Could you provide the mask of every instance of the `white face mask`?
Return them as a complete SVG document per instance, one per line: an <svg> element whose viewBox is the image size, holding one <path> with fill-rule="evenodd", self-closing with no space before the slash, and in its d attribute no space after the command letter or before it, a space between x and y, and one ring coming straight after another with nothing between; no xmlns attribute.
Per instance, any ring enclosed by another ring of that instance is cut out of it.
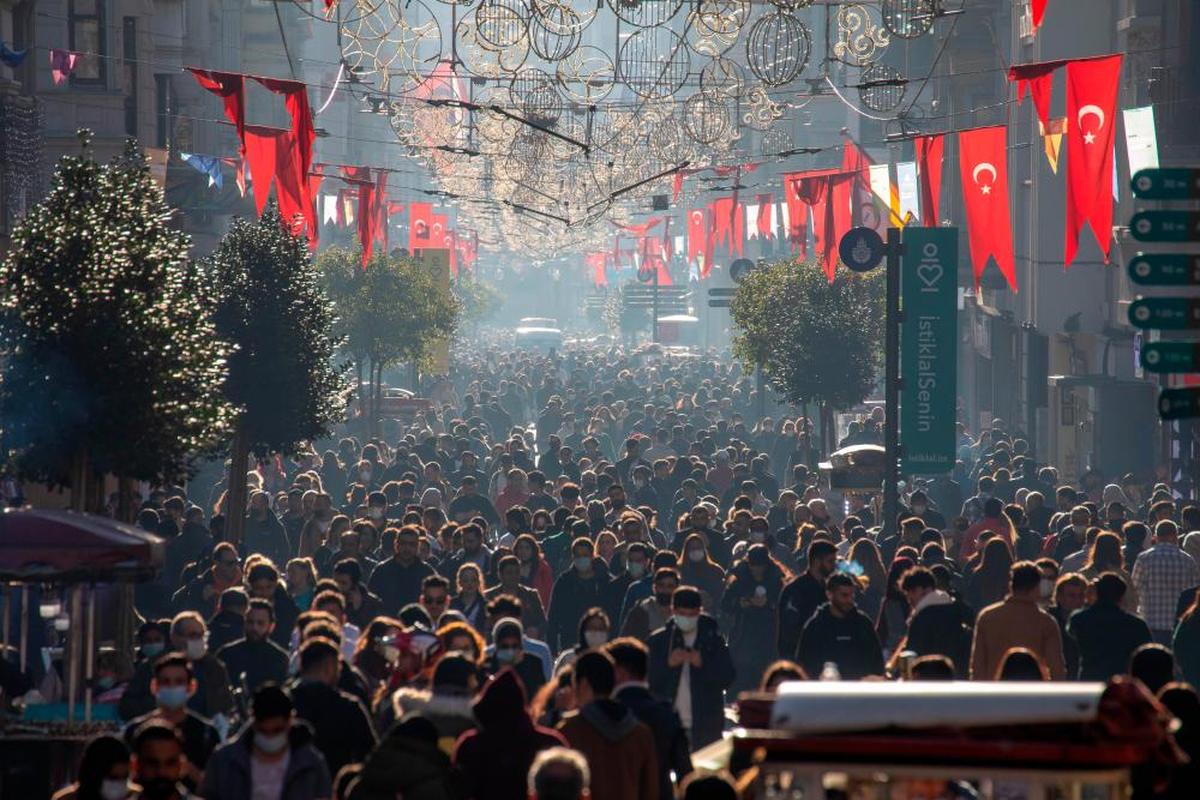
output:
<svg viewBox="0 0 1200 800"><path fill-rule="evenodd" d="M686 616L679 614L675 614L672 618L677 628L683 633L690 633L696 630L698 623L698 617Z"/></svg>
<svg viewBox="0 0 1200 800"><path fill-rule="evenodd" d="M1047 598L1051 597L1054 591L1055 583L1052 579L1044 578L1040 580L1039 588L1040 596L1043 598Z"/></svg>
<svg viewBox="0 0 1200 800"><path fill-rule="evenodd" d="M271 754L275 754L280 752L286 748L288 744L288 732L286 731L270 736L264 736L256 731L253 738L254 744L258 749L265 753Z"/></svg>
<svg viewBox="0 0 1200 800"><path fill-rule="evenodd" d="M186 646L186 654L189 659L193 661L203 658L206 653L206 644L203 638L188 639Z"/></svg>
<svg viewBox="0 0 1200 800"><path fill-rule="evenodd" d="M692 549L688 551L688 558L693 562L702 562L705 558L705 551L702 549Z"/></svg>
<svg viewBox="0 0 1200 800"><path fill-rule="evenodd" d="M766 532L760 531L751 531L749 535L749 541L756 544L765 542L767 537Z"/></svg>
<svg viewBox="0 0 1200 800"><path fill-rule="evenodd" d="M106 778L102 780L99 790L100 797L104 800L122 800L131 794L132 788L128 780L119 780Z"/></svg>
<svg viewBox="0 0 1200 800"><path fill-rule="evenodd" d="M595 649L604 645L608 640L608 632L599 630L586 630L584 633L584 641L589 649Z"/></svg>
<svg viewBox="0 0 1200 800"><path fill-rule="evenodd" d="M377 508L370 508L368 511L368 515L371 519L375 520L379 520L384 517L384 513L383 509Z"/></svg>

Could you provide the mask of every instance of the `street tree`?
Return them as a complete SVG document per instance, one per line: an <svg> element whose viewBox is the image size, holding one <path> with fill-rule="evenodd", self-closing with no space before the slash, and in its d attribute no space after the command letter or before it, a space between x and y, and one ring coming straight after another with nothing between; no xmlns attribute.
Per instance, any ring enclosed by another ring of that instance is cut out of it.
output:
<svg viewBox="0 0 1200 800"><path fill-rule="evenodd" d="M90 132L80 131L81 154L63 157L56 170L50 194L19 221L12 236L12 247L0 267L0 339L4 362L0 381L0 445L21 479L71 487L74 508L99 510L103 474L157 483L184 477L191 458L206 453L227 434L232 411L222 391L230 348L218 336L198 271L187 258L190 237L168 225L172 213L151 174L145 157L133 141L109 164L97 163L90 152Z"/></svg>
<svg viewBox="0 0 1200 800"><path fill-rule="evenodd" d="M861 274L840 270L831 284L818 266L789 260L772 264L750 272L731 300L731 314L737 328L732 345L735 356L762 369L771 386L794 405L818 404L822 410L823 429L827 430L832 410L851 408L866 399L873 389L882 366L882 347L884 332L884 282L882 270Z"/></svg>
<svg viewBox="0 0 1200 800"><path fill-rule="evenodd" d="M356 364L359 403L367 417L369 427L373 430L378 417L384 370L399 364L408 364L419 370L431 368L437 347L451 338L457 329L462 311L462 302L428 265L395 251L375 253L363 270L358 252L340 248L329 248L318 257L320 271L339 312L338 330L346 352ZM367 374L365 392L362 387L364 370Z"/></svg>
<svg viewBox="0 0 1200 800"><path fill-rule="evenodd" d="M343 419L348 389L345 366L335 363L335 352L339 344L335 331L336 315L312 260L305 240L285 230L277 207L272 202L258 220L236 219L206 263L207 278L215 299L215 319L219 335L237 347L230 357L226 396L237 411L226 502L227 531L234 540L240 540L245 502L247 460L251 452L261 457L272 451L290 455L300 443L330 435L331 426Z"/></svg>

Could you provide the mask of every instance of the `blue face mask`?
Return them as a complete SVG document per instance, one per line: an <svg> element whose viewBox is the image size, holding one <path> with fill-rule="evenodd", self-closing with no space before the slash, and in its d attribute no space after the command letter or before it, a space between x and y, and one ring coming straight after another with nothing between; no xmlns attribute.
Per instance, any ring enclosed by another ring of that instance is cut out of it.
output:
<svg viewBox="0 0 1200 800"><path fill-rule="evenodd" d="M163 707L168 709L175 710L181 708L187 703L188 697L188 686L171 686L169 687L158 687L155 697L158 704Z"/></svg>
<svg viewBox="0 0 1200 800"><path fill-rule="evenodd" d="M574 558L574 566L579 571L585 571L591 568L592 562L592 558L589 556L583 556Z"/></svg>
<svg viewBox="0 0 1200 800"><path fill-rule="evenodd" d="M151 660L162 654L165 648L165 642L150 642L143 645L141 648L142 655L146 658Z"/></svg>
<svg viewBox="0 0 1200 800"><path fill-rule="evenodd" d="M495 653L498 663L503 664L510 664L514 662L518 651L514 648L497 648Z"/></svg>

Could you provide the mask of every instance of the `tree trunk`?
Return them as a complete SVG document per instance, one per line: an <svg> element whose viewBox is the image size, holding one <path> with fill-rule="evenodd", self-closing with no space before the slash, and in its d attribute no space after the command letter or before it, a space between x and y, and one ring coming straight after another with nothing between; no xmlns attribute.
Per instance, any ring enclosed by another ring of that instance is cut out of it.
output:
<svg viewBox="0 0 1200 800"><path fill-rule="evenodd" d="M247 494L246 473L250 447L248 434L243 417L239 417L235 425L227 487L225 507L225 539L240 546L243 538Z"/></svg>
<svg viewBox="0 0 1200 800"><path fill-rule="evenodd" d="M119 521L131 524L134 522L133 496L133 480L126 477L120 477L118 480L118 501L116 511L116 516Z"/></svg>
<svg viewBox="0 0 1200 800"><path fill-rule="evenodd" d="M75 453L72 460L71 477L71 510L78 511L86 511L89 497L88 490L88 478L90 473L88 452L86 446L81 446Z"/></svg>

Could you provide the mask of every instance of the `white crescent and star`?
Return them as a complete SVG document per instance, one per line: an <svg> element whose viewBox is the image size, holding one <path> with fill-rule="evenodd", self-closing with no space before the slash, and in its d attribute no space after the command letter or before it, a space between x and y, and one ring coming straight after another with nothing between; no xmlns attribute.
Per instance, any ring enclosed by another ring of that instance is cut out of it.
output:
<svg viewBox="0 0 1200 800"><path fill-rule="evenodd" d="M981 162L975 166L972 174L973 182L979 186L979 176L981 172L990 172L991 176L991 182L979 187L982 194L987 195L991 193L992 186L997 178L997 171L993 164L989 162Z"/></svg>
<svg viewBox="0 0 1200 800"><path fill-rule="evenodd" d="M1084 130L1083 119L1090 115L1097 117L1096 131L1086 131L1084 134L1084 141L1088 144L1094 143L1097 131L1104 127L1106 120L1104 112L1100 107L1094 104L1088 104L1081 107L1077 114L1077 120L1080 130Z"/></svg>
<svg viewBox="0 0 1200 800"><path fill-rule="evenodd" d="M691 215L692 222L698 225L703 222L703 216L702 212L698 211L694 211Z"/></svg>

